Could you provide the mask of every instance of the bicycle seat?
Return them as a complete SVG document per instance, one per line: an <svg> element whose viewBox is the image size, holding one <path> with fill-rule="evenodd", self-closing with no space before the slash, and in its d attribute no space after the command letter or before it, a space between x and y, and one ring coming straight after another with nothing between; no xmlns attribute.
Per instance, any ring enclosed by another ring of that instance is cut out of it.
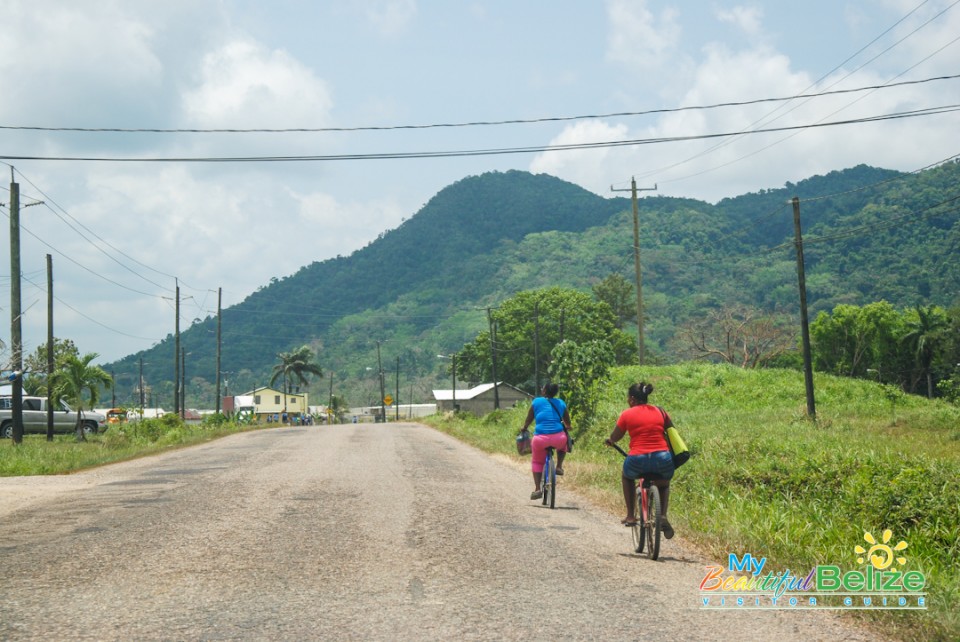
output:
<svg viewBox="0 0 960 642"><path fill-rule="evenodd" d="M662 480L665 478L661 474L657 473L651 473L642 475L642 479L647 482L654 481Z"/></svg>

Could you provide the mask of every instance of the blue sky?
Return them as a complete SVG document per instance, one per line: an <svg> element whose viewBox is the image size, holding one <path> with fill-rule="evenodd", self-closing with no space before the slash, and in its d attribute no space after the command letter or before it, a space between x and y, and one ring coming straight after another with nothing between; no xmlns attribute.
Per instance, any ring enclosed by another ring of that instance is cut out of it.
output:
<svg viewBox="0 0 960 642"><path fill-rule="evenodd" d="M178 278L182 292L181 328L215 312L218 287L227 308L269 282L314 261L351 253L411 216L442 188L466 176L497 170L519 169L558 176L606 197L636 176L641 187L656 184L660 194L717 200L864 163L909 172L957 154L955 114L708 140L464 158L253 163L48 160L80 158L145 159L364 154L531 147L706 135L768 127L799 127L960 103L960 82L948 80L805 100L728 108L495 126L339 132L224 133L67 132L56 128L121 129L323 129L520 120L663 110L858 88L956 74L960 57L960 8L955 0L876 0L781 2L546 1L291 0L251 1L0 0L1 155L0 201L7 202L11 164L24 202L46 201L22 211L22 246L24 350L30 354L46 337L45 254L53 255L56 333L108 361L148 348L173 332L173 289ZM9 268L0 268L0 281L9 289ZM9 360L9 326L0 331ZM2 265L10 265L5 232Z"/></svg>

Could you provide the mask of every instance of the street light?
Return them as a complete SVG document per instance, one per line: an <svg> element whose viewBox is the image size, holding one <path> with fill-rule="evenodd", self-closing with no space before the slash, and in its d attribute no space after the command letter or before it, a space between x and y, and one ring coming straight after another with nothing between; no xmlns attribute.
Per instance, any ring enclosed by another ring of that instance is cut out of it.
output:
<svg viewBox="0 0 960 642"><path fill-rule="evenodd" d="M451 359L452 363L452 407L454 412L457 412L456 393L456 352L450 356L440 354L436 354L438 358L447 359Z"/></svg>
<svg viewBox="0 0 960 642"><path fill-rule="evenodd" d="M877 375L878 384L879 383L883 384L882 383L882 377L881 373L879 369L875 369L869 368L865 371L868 373L873 373Z"/></svg>

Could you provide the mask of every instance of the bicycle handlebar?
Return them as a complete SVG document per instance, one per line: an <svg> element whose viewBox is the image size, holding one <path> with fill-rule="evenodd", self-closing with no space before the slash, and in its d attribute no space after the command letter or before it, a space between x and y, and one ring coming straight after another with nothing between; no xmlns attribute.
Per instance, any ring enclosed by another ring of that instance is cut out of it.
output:
<svg viewBox="0 0 960 642"><path fill-rule="evenodd" d="M625 458L628 456L627 452L626 452L616 444L614 443L607 444L611 447L615 449Z"/></svg>

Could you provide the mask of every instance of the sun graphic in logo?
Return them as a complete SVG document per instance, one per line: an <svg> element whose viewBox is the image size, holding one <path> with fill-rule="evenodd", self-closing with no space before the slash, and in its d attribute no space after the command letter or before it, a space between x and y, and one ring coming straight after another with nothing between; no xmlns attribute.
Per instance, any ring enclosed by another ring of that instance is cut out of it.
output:
<svg viewBox="0 0 960 642"><path fill-rule="evenodd" d="M858 544L853 551L858 555L857 562L862 564L867 558L876 569L882 570L890 567L895 559L900 566L906 564L906 558L901 556L895 556L895 551L904 551L908 546L907 542L901 540L893 547L888 545L892 537L892 531L888 529L882 533L882 543L878 543L870 532L864 532L864 540L872 546L867 550Z"/></svg>

